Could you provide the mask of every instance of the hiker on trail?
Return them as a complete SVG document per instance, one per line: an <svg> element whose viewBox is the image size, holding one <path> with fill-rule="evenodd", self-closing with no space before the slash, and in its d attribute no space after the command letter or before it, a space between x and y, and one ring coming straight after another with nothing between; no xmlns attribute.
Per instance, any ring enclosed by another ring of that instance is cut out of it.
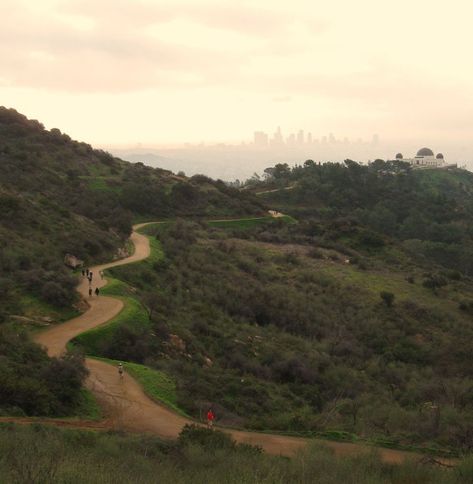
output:
<svg viewBox="0 0 473 484"><path fill-rule="evenodd" d="M89 297L93 296L92 295L92 289L93 288L89 287Z"/></svg>
<svg viewBox="0 0 473 484"><path fill-rule="evenodd" d="M89 270L87 267L85 271L87 276L88 278L89 276Z"/></svg>
<svg viewBox="0 0 473 484"><path fill-rule="evenodd" d="M99 274L100 274L101 279L103 280L104 276L104 272L101 270Z"/></svg>
<svg viewBox="0 0 473 484"><path fill-rule="evenodd" d="M95 295L98 296L99 296L99 292L100 292L98 287L96 287L95 291Z"/></svg>
<svg viewBox="0 0 473 484"><path fill-rule="evenodd" d="M82 276L85 276L85 271L86 270L82 269Z"/></svg>
<svg viewBox="0 0 473 484"><path fill-rule="evenodd" d="M213 426L213 422L215 418L215 414L213 413L212 408L210 408L207 413L207 426L210 430Z"/></svg>
<svg viewBox="0 0 473 484"><path fill-rule="evenodd" d="M92 281L93 274L92 271L89 271L89 280Z"/></svg>
<svg viewBox="0 0 473 484"><path fill-rule="evenodd" d="M120 362L118 366L118 370L120 378L123 378L124 369L122 363Z"/></svg>

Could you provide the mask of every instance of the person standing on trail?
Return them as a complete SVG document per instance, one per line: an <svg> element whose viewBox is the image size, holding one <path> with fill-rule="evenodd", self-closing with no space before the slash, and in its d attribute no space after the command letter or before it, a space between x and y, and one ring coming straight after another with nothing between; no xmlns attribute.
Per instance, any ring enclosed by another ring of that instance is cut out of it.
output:
<svg viewBox="0 0 473 484"><path fill-rule="evenodd" d="M104 272L101 270L99 274L100 274L101 279L103 280L104 276Z"/></svg>
<svg viewBox="0 0 473 484"><path fill-rule="evenodd" d="M82 273L83 278L85 275L85 271L83 268L82 271L81 270Z"/></svg>
<svg viewBox="0 0 473 484"><path fill-rule="evenodd" d="M215 414L213 413L212 408L210 408L207 413L207 426L210 430L213 426L213 422L215 418Z"/></svg>
<svg viewBox="0 0 473 484"><path fill-rule="evenodd" d="M95 295L98 296L99 296L99 292L100 292L98 287L96 287L95 291Z"/></svg>
<svg viewBox="0 0 473 484"><path fill-rule="evenodd" d="M120 378L123 378L124 368L123 369L123 364L120 362L118 366L118 370Z"/></svg>
<svg viewBox="0 0 473 484"><path fill-rule="evenodd" d="M92 289L93 288L89 287L89 297L93 296L92 295Z"/></svg>
<svg viewBox="0 0 473 484"><path fill-rule="evenodd" d="M93 274L92 271L89 271L89 280L92 281Z"/></svg>
<svg viewBox="0 0 473 484"><path fill-rule="evenodd" d="M87 276L88 278L89 276L89 270L87 267L85 271Z"/></svg>

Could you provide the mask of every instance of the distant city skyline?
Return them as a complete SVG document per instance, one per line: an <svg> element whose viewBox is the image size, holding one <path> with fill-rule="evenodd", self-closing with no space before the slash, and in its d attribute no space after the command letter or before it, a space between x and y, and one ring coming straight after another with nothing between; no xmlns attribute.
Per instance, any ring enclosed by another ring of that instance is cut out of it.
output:
<svg viewBox="0 0 473 484"><path fill-rule="evenodd" d="M346 145L367 143L375 146L380 143L380 135L375 133L370 135L368 140L363 137L351 138L347 136L340 136L335 133L329 132L318 135L300 128L292 132L289 128L286 132L280 125L272 134L261 130L253 131L253 135L249 134L247 138L237 139L229 135L226 140L219 140L205 139L198 142L192 142L184 140L178 142L168 143L164 142L148 143L140 141L134 143L114 144L99 144L99 146L114 148L149 148L190 147L205 146L209 147L216 146L254 146L260 148L294 147L326 145L336 145L341 144Z"/></svg>
<svg viewBox="0 0 473 484"><path fill-rule="evenodd" d="M171 170L176 173L181 170L187 175L201 174L229 181L249 179L254 173L261 175L266 168L278 163L301 164L308 159L324 162L343 162L346 158L365 163L379 158L393 160L400 151L407 158L414 157L419 149L430 145L435 151L444 153L450 162L473 169L473 143L469 145L461 145L453 143L431 143L427 140L388 140L376 133L370 135L368 139L358 138L351 140L347 137L330 133L318 135L300 129L284 131L280 126L270 132L256 130L244 140L229 142L183 143L168 145L150 145L142 144L117 147L103 146L114 154L129 161L140 162L153 166Z"/></svg>
<svg viewBox="0 0 473 484"><path fill-rule="evenodd" d="M261 148L268 148L273 147L275 148L283 146L290 147L306 147L330 144L341 144L348 145L352 143L349 137L343 137L343 139L337 139L333 133L319 137L314 137L313 133L309 131L307 133L302 129L297 130L297 132L288 134L288 136L284 136L283 131L279 125L277 129L272 136L263 131L255 131L253 137L253 146ZM375 146L379 144L380 139L378 134L372 134L370 143ZM358 138L354 143L362 143L365 141L361 138Z"/></svg>

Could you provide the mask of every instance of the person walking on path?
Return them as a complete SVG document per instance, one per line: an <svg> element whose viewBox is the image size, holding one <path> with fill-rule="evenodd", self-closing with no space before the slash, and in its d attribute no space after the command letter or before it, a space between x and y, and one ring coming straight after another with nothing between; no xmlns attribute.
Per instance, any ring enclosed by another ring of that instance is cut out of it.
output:
<svg viewBox="0 0 473 484"><path fill-rule="evenodd" d="M123 369L123 364L120 362L118 366L118 370L120 378L123 378L124 368Z"/></svg>
<svg viewBox="0 0 473 484"><path fill-rule="evenodd" d="M87 267L85 271L87 276L88 278L89 276L89 270Z"/></svg>
<svg viewBox="0 0 473 484"><path fill-rule="evenodd" d="M93 296L92 295L92 289L93 288L89 287L89 297Z"/></svg>
<svg viewBox="0 0 473 484"><path fill-rule="evenodd" d="M98 296L99 296L99 292L100 292L98 287L96 287L95 291L95 295Z"/></svg>
<svg viewBox="0 0 473 484"><path fill-rule="evenodd" d="M207 413L207 427L210 429L212 429L214 420L215 419L215 415L212 410L212 408L210 408Z"/></svg>
<svg viewBox="0 0 473 484"><path fill-rule="evenodd" d="M104 275L104 273L101 269L100 274L100 276L103 281Z"/></svg>
<svg viewBox="0 0 473 484"><path fill-rule="evenodd" d="M89 271L89 280L92 281L93 274L92 271Z"/></svg>
<svg viewBox="0 0 473 484"><path fill-rule="evenodd" d="M83 278L85 275L85 271L83 268L82 271L81 270L82 273Z"/></svg>

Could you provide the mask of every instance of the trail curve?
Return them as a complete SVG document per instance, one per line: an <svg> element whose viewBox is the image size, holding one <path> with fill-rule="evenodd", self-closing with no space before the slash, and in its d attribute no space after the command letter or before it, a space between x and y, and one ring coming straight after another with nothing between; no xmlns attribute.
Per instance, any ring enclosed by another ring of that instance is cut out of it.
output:
<svg viewBox="0 0 473 484"><path fill-rule="evenodd" d="M116 367L98 360L87 358L86 363L89 373L86 385L95 395L105 414L105 420L99 423L84 422L83 428L114 428L132 432L151 433L166 439L176 439L184 425L195 422L179 415L149 398L138 383L128 373L120 380ZM50 356L59 356L65 352L67 343L73 338L83 332L92 329L113 319L123 308L123 301L107 296L89 297L88 290L89 286L87 279L83 277L77 288L82 297L88 301L90 308L80 316L46 330L36 335L35 341L45 347ZM236 441L260 446L270 454L291 456L314 439L308 439L272 434L268 434L235 430L220 429L231 434ZM156 222L135 225L130 238L135 247L133 255L123 259L92 267L93 277L93 288L106 286L107 278L101 279L100 271L113 267L140 261L150 256L150 245L147 237L137 232L142 227ZM341 456L354 455L371 451L373 447L366 445L328 441L320 441L334 450L335 454ZM421 455L397 450L378 448L379 455L384 462L398 463L410 458L422 457ZM52 423L52 419L47 419L47 423ZM28 420L23 419L22 424Z"/></svg>

